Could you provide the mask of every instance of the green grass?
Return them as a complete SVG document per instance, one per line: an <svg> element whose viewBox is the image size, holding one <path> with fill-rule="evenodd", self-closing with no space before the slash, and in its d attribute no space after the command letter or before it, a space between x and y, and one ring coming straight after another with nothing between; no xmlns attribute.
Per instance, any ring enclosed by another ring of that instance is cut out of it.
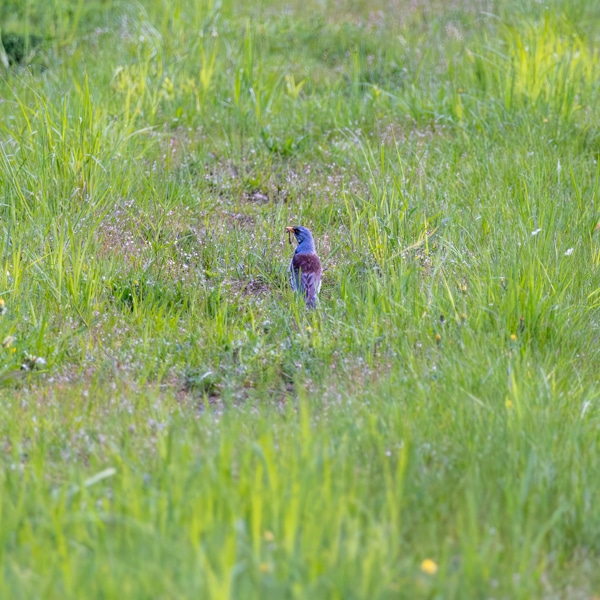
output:
<svg viewBox="0 0 600 600"><path fill-rule="evenodd" d="M597 508L600 497L600 239L593 229L600 219L600 7L591 1L320 2L173 0L12 2L0 7L5 51L0 54L0 294L6 308L0 326L0 598L273 598L339 599L592 598L600 592L600 519ZM319 308L309 312L290 290L285 272L292 250L283 231L294 223L310 226L326 270ZM427 558L438 566L435 573L421 567Z"/></svg>

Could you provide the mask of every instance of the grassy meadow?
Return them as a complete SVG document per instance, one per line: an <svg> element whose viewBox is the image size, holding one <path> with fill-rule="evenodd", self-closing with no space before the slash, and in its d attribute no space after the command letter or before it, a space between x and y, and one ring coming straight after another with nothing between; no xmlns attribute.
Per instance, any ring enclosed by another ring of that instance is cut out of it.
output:
<svg viewBox="0 0 600 600"><path fill-rule="evenodd" d="M600 3L585 0L247 0L47 0L5 0L0 8L0 312L0 597L15 599L478 599L591 599L600 596L600 233L593 232L600 218ZM325 271L319 307L309 312L289 288L287 267L292 252L284 228L298 223L312 228Z"/></svg>

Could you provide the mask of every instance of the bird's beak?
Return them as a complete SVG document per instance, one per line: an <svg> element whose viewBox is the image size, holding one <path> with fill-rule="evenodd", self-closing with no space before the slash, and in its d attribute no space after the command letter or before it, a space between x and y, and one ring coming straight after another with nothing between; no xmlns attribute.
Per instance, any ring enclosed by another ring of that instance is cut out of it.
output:
<svg viewBox="0 0 600 600"><path fill-rule="evenodd" d="M287 233L292 233L294 232L294 228L292 227L287 227L285 228Z"/></svg>

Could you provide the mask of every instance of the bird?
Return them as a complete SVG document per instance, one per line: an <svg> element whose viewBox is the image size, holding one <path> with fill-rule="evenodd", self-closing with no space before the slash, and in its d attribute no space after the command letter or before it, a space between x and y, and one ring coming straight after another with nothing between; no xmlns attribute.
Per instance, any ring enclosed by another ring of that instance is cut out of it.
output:
<svg viewBox="0 0 600 600"><path fill-rule="evenodd" d="M316 252L314 241L311 231L307 228L303 226L285 227L291 244L291 234L294 234L298 244L289 266L290 277L290 281L292 289L303 294L308 308L315 308L317 297L321 287L322 273L322 268L320 260Z"/></svg>

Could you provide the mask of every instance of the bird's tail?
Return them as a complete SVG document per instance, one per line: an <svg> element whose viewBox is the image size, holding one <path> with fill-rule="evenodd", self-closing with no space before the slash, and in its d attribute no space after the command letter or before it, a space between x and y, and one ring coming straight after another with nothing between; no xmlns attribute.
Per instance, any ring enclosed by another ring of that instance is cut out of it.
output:
<svg viewBox="0 0 600 600"><path fill-rule="evenodd" d="M311 297L313 298L307 298L306 300L306 304L307 308L313 309L316 308L317 301L316 296Z"/></svg>

